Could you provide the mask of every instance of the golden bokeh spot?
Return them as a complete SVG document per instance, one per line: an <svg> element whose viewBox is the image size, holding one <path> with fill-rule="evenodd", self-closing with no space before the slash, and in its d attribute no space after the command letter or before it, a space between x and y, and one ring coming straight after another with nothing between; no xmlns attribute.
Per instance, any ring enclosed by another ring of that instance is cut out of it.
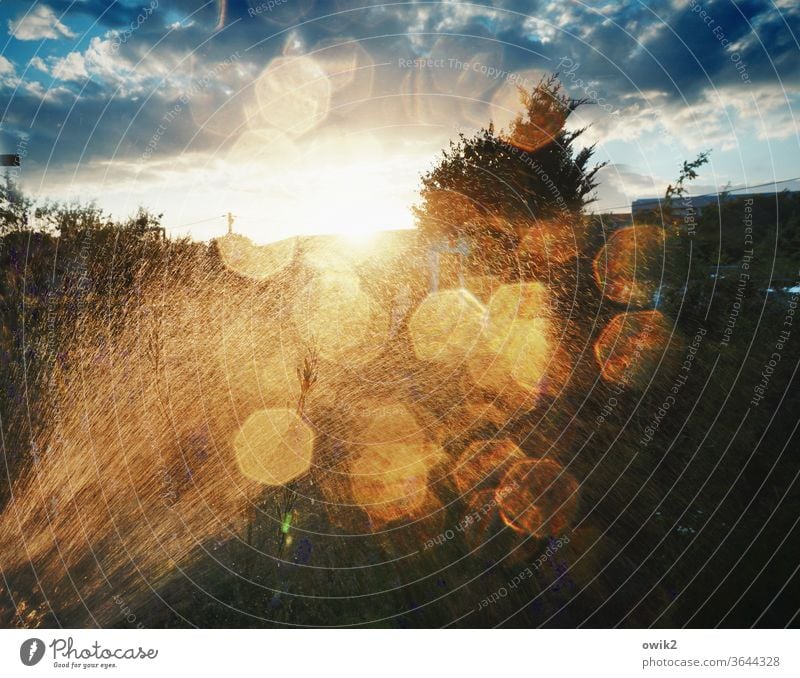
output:
<svg viewBox="0 0 800 678"><path fill-rule="evenodd" d="M487 341L469 357L467 365L471 376L479 386L500 392L507 387L510 378L524 389L530 391L536 390L548 371L552 353L551 346L549 321L543 317L534 320L518 321L510 325L497 327L492 325L487 333Z"/></svg>
<svg viewBox="0 0 800 678"><path fill-rule="evenodd" d="M549 316L549 293L545 285L537 282L502 285L493 294L488 305L488 325L485 329L481 341L467 358L468 371L476 386L497 395L500 407L511 416L532 409L535 405L543 381L550 370L550 362L552 358L551 331Z"/></svg>
<svg viewBox="0 0 800 678"><path fill-rule="evenodd" d="M520 385L529 390L537 389L545 376L551 360L551 343L548 335L549 331L549 322L544 319L537 319L515 325L509 334L503 352L507 360L511 362L511 375Z"/></svg>
<svg viewBox="0 0 800 678"><path fill-rule="evenodd" d="M356 437L357 442L364 446L371 446L384 444L413 443L426 443L425 433L414 416L405 405L398 403L389 404L377 404L371 407L365 407L359 418L361 423L361 431Z"/></svg>
<svg viewBox="0 0 800 678"><path fill-rule="evenodd" d="M408 518L420 515L432 500L432 494L428 486L429 471L446 459L438 444L430 441L411 412L401 402L365 407L361 417L362 423L360 432L356 434L356 457L350 467L350 481L353 498L367 512L374 524L384 524L402 517Z"/></svg>
<svg viewBox="0 0 800 678"><path fill-rule="evenodd" d="M504 330L509 330L515 323L549 317L550 312L549 301L550 295L546 285L539 282L527 282L502 285L493 293L488 305L490 322L501 336Z"/></svg>
<svg viewBox="0 0 800 678"><path fill-rule="evenodd" d="M497 276L487 275L467 275L465 281L465 286L482 304L487 304L496 290L501 286L501 280Z"/></svg>
<svg viewBox="0 0 800 678"><path fill-rule="evenodd" d="M541 458L522 461L515 464L506 474L495 492L495 499L500 506L502 519L510 527L521 534L530 534L540 538L559 535L571 524L577 510L578 500L578 482L559 463L552 459Z"/></svg>
<svg viewBox="0 0 800 678"><path fill-rule="evenodd" d="M300 136L323 122L329 111L331 96L331 83L325 71L312 56L285 56L273 59L255 83L255 92L258 103L258 117L263 126L276 128L293 137Z"/></svg>
<svg viewBox="0 0 800 678"><path fill-rule="evenodd" d="M485 308L471 293L464 289L449 289L429 294L422 302L414 313L409 324L409 329L417 357L422 360L442 362L460 362L479 344L485 327Z"/></svg>
<svg viewBox="0 0 800 678"><path fill-rule="evenodd" d="M320 273L306 286L294 310L294 320L301 338L307 343L316 345L322 356L335 362L361 362L372 358L382 349L388 334L389 314L377 304L361 288L357 275L340 270L334 270Z"/></svg>
<svg viewBox="0 0 800 678"><path fill-rule="evenodd" d="M314 57L329 78L333 94L332 107L336 109L336 113L341 114L351 107L356 107L368 99L372 93L375 74L374 60L361 44L355 41L343 42L338 38L320 43Z"/></svg>
<svg viewBox="0 0 800 678"><path fill-rule="evenodd" d="M460 494L463 495L479 489L494 488L511 465L526 458L520 448L510 440L480 440L472 442L460 456L452 473L453 480Z"/></svg>
<svg viewBox="0 0 800 678"><path fill-rule="evenodd" d="M599 251L594 260L593 265L594 278L606 297L615 302L636 307L644 307L652 305L662 279L665 255L666 235L663 228L656 226L632 226L615 231Z"/></svg>
<svg viewBox="0 0 800 678"><path fill-rule="evenodd" d="M417 516L429 502L428 476L430 469L444 459L444 455L434 443L412 444L381 444L365 447L351 466L351 486L353 497L369 515L374 523L383 524L399 518Z"/></svg>
<svg viewBox="0 0 800 678"><path fill-rule="evenodd" d="M514 375L515 365L504 352L496 353L490 350L482 350L471 353L467 361L468 372L474 384L485 393L491 396L492 409L502 413L501 422L534 408L538 400L539 390L536 385L530 386L520 383Z"/></svg>
<svg viewBox="0 0 800 678"><path fill-rule="evenodd" d="M305 473L311 467L314 438L313 431L291 410L283 408L258 411L249 416L236 435L233 444L239 469L246 477L270 486L278 486L287 483Z"/></svg>
<svg viewBox="0 0 800 678"><path fill-rule="evenodd" d="M655 371L670 342L670 328L665 317L659 311L641 311L618 314L604 327L594 346L595 355L603 379L609 382L625 384L640 389L645 387L650 377Z"/></svg>
<svg viewBox="0 0 800 678"><path fill-rule="evenodd" d="M255 244L245 236L237 234L229 234L216 240L217 245L221 258L228 269L240 275L256 280L263 280L275 275L283 270L293 259L296 246L296 239L291 238L260 246Z"/></svg>

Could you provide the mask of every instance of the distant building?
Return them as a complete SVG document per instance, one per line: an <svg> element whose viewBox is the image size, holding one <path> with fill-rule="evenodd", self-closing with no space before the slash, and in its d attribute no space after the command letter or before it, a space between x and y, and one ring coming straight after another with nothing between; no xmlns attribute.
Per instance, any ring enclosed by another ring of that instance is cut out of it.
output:
<svg viewBox="0 0 800 678"><path fill-rule="evenodd" d="M706 207L718 205L723 196L716 194L710 195L677 197L672 200L672 212L677 216L685 216L693 211L695 216L699 216ZM633 201L631 207L632 215L655 212L660 213L666 206L663 198L641 198ZM738 195L734 197L730 195L728 199L737 199L744 196Z"/></svg>

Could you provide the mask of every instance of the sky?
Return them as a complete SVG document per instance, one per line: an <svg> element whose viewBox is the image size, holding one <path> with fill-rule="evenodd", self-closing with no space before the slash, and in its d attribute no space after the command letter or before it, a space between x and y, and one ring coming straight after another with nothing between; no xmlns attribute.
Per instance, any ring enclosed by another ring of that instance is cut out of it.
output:
<svg viewBox="0 0 800 678"><path fill-rule="evenodd" d="M546 73L558 72L570 95L590 100L567 121L571 127L587 127L580 141L595 145L595 160L605 162L592 211L625 211L633 199L661 195L684 161L710 148L711 160L691 189L697 194L800 177L800 142L795 115L800 95L800 5L794 0L743 0L579 1L502 0L487 4L463 2L367 2L363 0L76 0L0 1L0 152L23 156L17 179L34 199L94 201L117 218L134 213L140 204L160 214L170 234L207 239L226 232L225 213L236 214L235 230L263 243L302 233L364 234L379 229L412 227L420 175L431 168L451 139L493 122L502 130L519 111L518 86L531 87ZM779 185L798 189L798 181Z"/></svg>

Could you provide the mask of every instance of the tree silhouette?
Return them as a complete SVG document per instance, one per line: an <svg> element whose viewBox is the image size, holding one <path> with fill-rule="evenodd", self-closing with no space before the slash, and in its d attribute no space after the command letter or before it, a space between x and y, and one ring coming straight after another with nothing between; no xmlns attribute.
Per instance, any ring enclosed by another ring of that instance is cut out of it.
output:
<svg viewBox="0 0 800 678"><path fill-rule="evenodd" d="M460 133L458 140L451 142L438 165L422 177L421 204L414 209L422 233L434 238L466 236L484 241L489 238L506 249L513 249L525 232L541 220L574 218L591 201L588 197L597 184L596 175L602 164L589 167L594 147L583 148L575 154L573 145L586 129L566 130L567 117L587 100L570 98L564 91L556 73L544 78L529 92L519 88L525 115L518 115L507 132L496 132L493 123L469 138Z"/></svg>
<svg viewBox="0 0 800 678"><path fill-rule="evenodd" d="M0 184L0 233L22 230L28 226L30 210L33 204L31 200L25 196L8 171L6 171L3 180Z"/></svg>

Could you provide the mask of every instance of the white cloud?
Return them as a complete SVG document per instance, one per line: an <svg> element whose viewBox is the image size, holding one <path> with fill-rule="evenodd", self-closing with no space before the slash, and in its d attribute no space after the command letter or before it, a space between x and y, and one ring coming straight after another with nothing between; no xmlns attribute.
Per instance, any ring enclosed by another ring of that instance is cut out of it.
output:
<svg viewBox="0 0 800 678"><path fill-rule="evenodd" d="M19 79L16 75L15 65L5 57L0 54L0 85L5 86L17 86Z"/></svg>
<svg viewBox="0 0 800 678"><path fill-rule="evenodd" d="M59 21L52 9L45 5L39 4L32 10L15 20L8 20L9 34L20 40L32 40L55 39L62 37L74 37L75 35L69 28Z"/></svg>
<svg viewBox="0 0 800 678"><path fill-rule="evenodd" d="M80 80L88 77L84 56L77 52L71 52L54 65L52 71L53 76L61 80L69 81L72 80Z"/></svg>
<svg viewBox="0 0 800 678"><path fill-rule="evenodd" d="M640 144L644 148L651 149L667 142L672 146L680 146L691 152L711 147L722 152L738 148L742 140L756 138L764 140L789 138L797 134L792 108L800 98L800 93L795 89L785 92L766 87L751 86L708 88L690 104L672 100L665 92L650 91L639 95L631 94L619 98L619 116L610 116L596 106L583 107L570 117L569 125L572 129L589 126L582 140L586 143L604 144L615 141Z"/></svg>
<svg viewBox="0 0 800 678"><path fill-rule="evenodd" d="M71 52L63 57L49 57L45 60L35 57L31 62L32 66L62 81L79 81L91 76L96 76L98 80L111 84L122 86L126 91L130 88L136 88L138 81L133 72L133 64L116 50L112 40L93 37L85 52Z"/></svg>
<svg viewBox="0 0 800 678"><path fill-rule="evenodd" d="M644 174L635 167L622 163L611 163L600 170L598 174L599 184L596 194L598 201L589 206L590 211L599 212L608 210L619 213L627 211L628 206L633 199L649 196L661 195L668 183L666 179Z"/></svg>
<svg viewBox="0 0 800 678"><path fill-rule="evenodd" d="M42 58L38 56L34 56L30 62L30 66L43 72L49 73L49 69L47 65Z"/></svg>
<svg viewBox="0 0 800 678"><path fill-rule="evenodd" d="M14 75L15 70L14 65L4 56L0 55L0 76Z"/></svg>

